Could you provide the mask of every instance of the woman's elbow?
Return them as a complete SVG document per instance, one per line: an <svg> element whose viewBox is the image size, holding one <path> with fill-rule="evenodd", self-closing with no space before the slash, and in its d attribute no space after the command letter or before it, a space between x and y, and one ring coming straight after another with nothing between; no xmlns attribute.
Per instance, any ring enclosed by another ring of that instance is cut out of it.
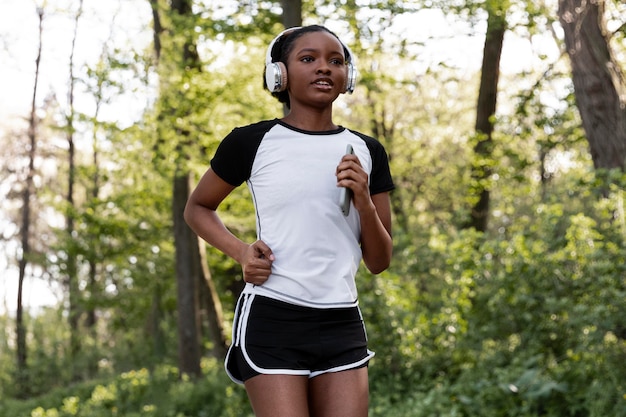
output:
<svg viewBox="0 0 626 417"><path fill-rule="evenodd" d="M392 255L391 257L391 250L389 253L382 256L377 256L369 258L364 258L365 265L369 271L373 274L379 274L386 270L390 266Z"/></svg>
<svg viewBox="0 0 626 417"><path fill-rule="evenodd" d="M386 270L389 266L389 264L383 265L369 265L366 263L367 268L370 272L371 273L375 275L379 274Z"/></svg>
<svg viewBox="0 0 626 417"><path fill-rule="evenodd" d="M191 201L193 200L189 199L186 204L183 213L183 218L187 224L191 227L193 226L195 216L194 214L195 204Z"/></svg>

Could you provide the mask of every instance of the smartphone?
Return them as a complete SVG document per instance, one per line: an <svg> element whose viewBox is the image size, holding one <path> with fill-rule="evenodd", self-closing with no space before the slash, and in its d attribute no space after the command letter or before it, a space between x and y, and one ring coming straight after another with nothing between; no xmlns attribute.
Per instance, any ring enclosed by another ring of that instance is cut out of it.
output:
<svg viewBox="0 0 626 417"><path fill-rule="evenodd" d="M352 190L346 187L341 188L339 204L341 208L342 212L344 216L348 216L350 211L350 202L352 195ZM353 147L348 143L346 150L346 155L350 154L354 154Z"/></svg>

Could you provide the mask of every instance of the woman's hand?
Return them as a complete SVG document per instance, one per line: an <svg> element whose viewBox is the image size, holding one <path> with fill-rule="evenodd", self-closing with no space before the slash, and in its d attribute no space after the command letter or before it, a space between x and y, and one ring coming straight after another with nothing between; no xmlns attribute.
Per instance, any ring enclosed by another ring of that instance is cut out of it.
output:
<svg viewBox="0 0 626 417"><path fill-rule="evenodd" d="M361 165L360 161L356 155L349 154L344 155L336 169L337 186L349 188L353 194L353 203L355 208L359 211L374 207L369 192L368 175Z"/></svg>
<svg viewBox="0 0 626 417"><path fill-rule="evenodd" d="M271 272L271 267L275 258L270 248L262 241L260 239L246 247L246 248L241 258L242 259L241 263L244 281L256 285L262 285L268 279Z"/></svg>

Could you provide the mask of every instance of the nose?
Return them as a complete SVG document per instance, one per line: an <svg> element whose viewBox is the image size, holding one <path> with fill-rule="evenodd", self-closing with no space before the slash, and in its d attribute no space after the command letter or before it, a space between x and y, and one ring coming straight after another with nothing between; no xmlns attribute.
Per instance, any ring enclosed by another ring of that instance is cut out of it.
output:
<svg viewBox="0 0 626 417"><path fill-rule="evenodd" d="M319 65L317 69L316 73L327 74L329 74L331 70L330 71L330 67L327 62L323 60L319 60Z"/></svg>

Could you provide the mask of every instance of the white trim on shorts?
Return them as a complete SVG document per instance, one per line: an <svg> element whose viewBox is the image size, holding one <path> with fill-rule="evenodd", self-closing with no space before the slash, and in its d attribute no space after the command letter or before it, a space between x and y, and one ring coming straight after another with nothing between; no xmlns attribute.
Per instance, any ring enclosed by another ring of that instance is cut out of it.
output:
<svg viewBox="0 0 626 417"><path fill-rule="evenodd" d="M232 332L232 344L228 351L224 364L226 372L231 380L238 384L243 384L243 381L233 376L228 369L229 358L232 351L232 346L236 346L240 347L244 359L253 370L261 374L278 375L295 375L306 376L310 379L323 374L337 372L357 368L366 363L376 354L367 348L367 356L359 361L353 363L318 371L286 369L271 369L263 368L255 364L247 353L245 339L251 305L255 297L255 294L241 294L240 299L243 298L241 308L239 300L235 309L234 324ZM365 336L367 341L366 329L363 323ZM361 310L357 308L362 319Z"/></svg>

